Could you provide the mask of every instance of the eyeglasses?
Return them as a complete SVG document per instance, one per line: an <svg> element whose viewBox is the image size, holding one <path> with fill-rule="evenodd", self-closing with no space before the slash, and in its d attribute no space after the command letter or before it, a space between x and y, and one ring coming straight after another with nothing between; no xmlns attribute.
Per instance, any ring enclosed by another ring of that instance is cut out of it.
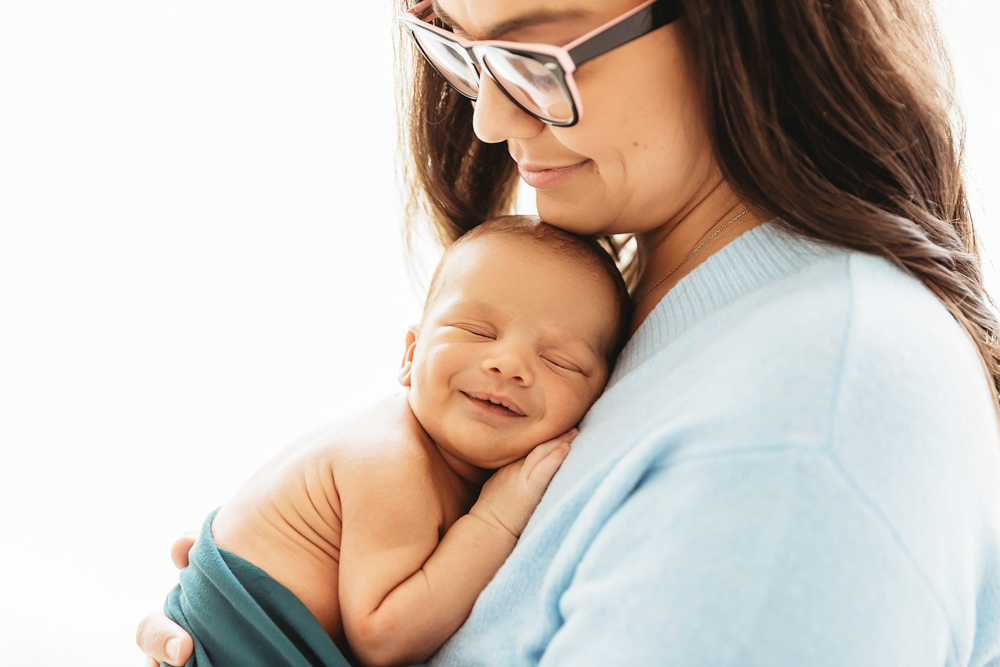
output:
<svg viewBox="0 0 1000 667"><path fill-rule="evenodd" d="M680 18L684 12L682 0L650 0L562 47L551 45L492 40L484 41L467 40L429 23L437 18L430 0L424 0L407 11L397 14L398 22L411 33L424 57L459 93L473 100L478 98L481 72L485 71L510 100L531 116L548 124L563 127L575 125L582 115L582 105L573 74L578 66Z"/></svg>

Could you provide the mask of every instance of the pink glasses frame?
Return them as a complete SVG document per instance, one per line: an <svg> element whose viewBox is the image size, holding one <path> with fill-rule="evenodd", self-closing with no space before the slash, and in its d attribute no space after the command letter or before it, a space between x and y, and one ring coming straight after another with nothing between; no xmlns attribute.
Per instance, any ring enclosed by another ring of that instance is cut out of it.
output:
<svg viewBox="0 0 1000 667"><path fill-rule="evenodd" d="M479 53L493 49L498 49L520 55L537 55L546 59L546 66L555 74L572 103L572 118L566 122L558 122L543 118L525 108L498 82L498 87L519 107L530 115L548 124L559 126L573 126L582 118L582 103L573 73L579 65L675 20L684 14L683 2L679 0L648 0L640 5L563 46L495 40L469 40L429 23L438 17L433 10L433 0L423 0L408 10L397 14L397 20L412 33L416 30L427 30L444 40L463 47L468 58L485 70L495 79ZM549 65L550 61L556 63L560 71L556 72Z"/></svg>

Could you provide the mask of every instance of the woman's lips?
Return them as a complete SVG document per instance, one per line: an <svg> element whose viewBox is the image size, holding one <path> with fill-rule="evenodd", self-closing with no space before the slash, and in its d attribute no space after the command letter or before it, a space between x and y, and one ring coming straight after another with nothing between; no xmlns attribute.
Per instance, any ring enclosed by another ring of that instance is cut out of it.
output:
<svg viewBox="0 0 1000 667"><path fill-rule="evenodd" d="M577 174L587 161L586 160L572 165L550 168L528 164L518 164L518 168L521 178L530 186L537 189L545 189L554 187L563 183Z"/></svg>

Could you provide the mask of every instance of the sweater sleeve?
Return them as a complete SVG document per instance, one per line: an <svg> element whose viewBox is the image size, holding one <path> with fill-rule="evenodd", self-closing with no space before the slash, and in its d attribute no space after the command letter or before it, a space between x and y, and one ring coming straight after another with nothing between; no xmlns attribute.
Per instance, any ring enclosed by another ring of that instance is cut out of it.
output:
<svg viewBox="0 0 1000 667"><path fill-rule="evenodd" d="M688 458L651 470L601 530L577 566L572 582L558 603L563 622L542 656L541 665L620 665L779 666L864 665L926 667L956 663L949 621L929 585L881 515L864 502L825 450L780 449Z"/></svg>

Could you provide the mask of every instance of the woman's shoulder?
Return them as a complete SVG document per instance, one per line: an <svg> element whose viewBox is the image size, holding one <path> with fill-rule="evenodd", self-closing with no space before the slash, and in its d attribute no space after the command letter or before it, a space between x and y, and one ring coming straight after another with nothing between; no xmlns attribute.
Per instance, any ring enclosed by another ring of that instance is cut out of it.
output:
<svg viewBox="0 0 1000 667"><path fill-rule="evenodd" d="M882 257L823 245L794 236L769 223L744 235L720 251L668 294L629 344L616 367L609 392L673 396L678 385L686 387L685 398L702 396L731 397L777 417L792 410L810 412L819 423L852 407L851 397L879 412L878 422L884 422L887 414L902 422L965 420L971 410L984 420L996 423L988 379L972 341L940 300L923 283Z"/></svg>
<svg viewBox="0 0 1000 667"><path fill-rule="evenodd" d="M745 296L740 327L758 346L775 348L788 359L783 368L792 374L826 360L843 390L881 391L890 386L901 391L936 393L942 389L963 389L990 402L988 380L972 341L946 307L924 284L887 259L860 252L823 246L772 228L765 238L783 253L801 258L801 267ZM860 371L856 377L848 372L853 367Z"/></svg>
<svg viewBox="0 0 1000 667"><path fill-rule="evenodd" d="M964 597L962 574L981 569L976 560L1000 537L1000 505L996 489L1000 475L1000 433L987 376L971 340L938 298L920 282L886 260L859 252L809 247L808 242L787 241L801 246L797 268L744 293L667 344L632 376L632 395L614 387L607 397L618 404L658 405L655 415L623 424L619 431L635 433L650 447L649 465L664 469L708 461L749 471L749 461L776 470L771 482L813 499L824 492L817 469L846 491L852 503L830 511L856 512L881 530L934 592L950 619L962 618L976 592ZM595 414L613 424L612 405ZM773 492L763 484L746 491L752 495ZM818 526L831 517L813 517Z"/></svg>
<svg viewBox="0 0 1000 667"><path fill-rule="evenodd" d="M592 411L592 421L614 420L613 413L631 413L631 406L647 402L671 406L664 414L709 414L714 423L740 423L747 443L782 438L789 433L809 435L796 441L823 448L840 439L883 443L909 438L912 448L925 441L926 449L949 448L954 440L996 444L998 428L988 378L971 339L937 297L917 279L885 259L859 252L834 248L792 236L773 224L748 232L723 249L671 291L625 349L605 396ZM887 455L889 450L881 445L871 448ZM761 425L759 435L746 425Z"/></svg>
<svg viewBox="0 0 1000 667"><path fill-rule="evenodd" d="M771 435L782 439L793 426L802 435L795 448L822 455L864 502L907 544L916 561L953 559L930 542L930 525L956 543L975 539L977 521L998 522L995 488L1000 476L1000 433L989 380L972 341L941 301L921 282L887 260L860 252L840 251L817 255L815 261L747 298L752 303L741 316L731 319L732 330L715 349L734 348L731 359L742 358L745 365L737 375L743 384L746 405L736 408L741 414L760 413L772 424Z"/></svg>
<svg viewBox="0 0 1000 667"><path fill-rule="evenodd" d="M658 374L700 351L712 356L720 353L712 344L723 344L740 356L737 368L752 368L761 373L757 378L794 383L796 379L831 383L836 377L817 375L835 373L843 361L863 363L870 357L879 363L868 370L885 374L888 380L927 381L959 377L984 379L973 344L942 303L923 284L885 259L804 239L773 222L756 227L723 248L670 291L631 340L617 366L612 384L650 362ZM913 357L948 358L952 362L914 367ZM715 366L710 358L700 361Z"/></svg>
<svg viewBox="0 0 1000 667"><path fill-rule="evenodd" d="M911 447L925 441L927 449L950 448L955 439L997 445L998 428L988 378L972 341L941 301L921 282L887 260L864 253L828 247L796 238L769 225L727 255L701 281L713 288L726 270L741 280L749 270L764 276L758 282L698 319L691 318L686 327L657 346L654 335L668 329L670 316L683 308L662 310L663 327L648 330L646 338L625 352L629 373L617 371L622 388L612 385L608 398L615 404L614 393L679 405L702 404L707 400L734 421L756 420L768 425L766 436L776 437L789 430L808 434L809 447L826 447L839 440L886 443L908 438ZM891 457L882 445L869 450L873 456L877 450ZM783 265L771 271L763 262ZM674 302L685 306L680 294Z"/></svg>
<svg viewBox="0 0 1000 667"><path fill-rule="evenodd" d="M928 402L939 404L945 395L961 399L963 414L975 407L992 414L989 382L973 342L942 302L922 283L886 259L859 252L844 252L827 256L797 278L792 276L783 293L777 294L762 310L774 310L769 325L783 331L771 333L774 343L800 358L790 360L804 366L820 360L813 355L826 353L839 395L852 394L874 398L885 408L894 407L904 413L924 414ZM789 334L807 338L804 345L792 345L785 339ZM821 346L824 340L832 345Z"/></svg>
<svg viewBox="0 0 1000 667"><path fill-rule="evenodd" d="M921 282L886 259L859 252L844 251L817 262L768 299L746 322L749 336L766 342L766 349L784 362L775 365L774 382L797 385L804 395L821 395L822 401L814 402L826 445L844 461L854 458L860 467L869 467L873 459L882 458L884 462L920 459L929 471L978 460L996 461L1000 438L990 379L971 339L941 301ZM899 470L905 465L892 463Z"/></svg>

